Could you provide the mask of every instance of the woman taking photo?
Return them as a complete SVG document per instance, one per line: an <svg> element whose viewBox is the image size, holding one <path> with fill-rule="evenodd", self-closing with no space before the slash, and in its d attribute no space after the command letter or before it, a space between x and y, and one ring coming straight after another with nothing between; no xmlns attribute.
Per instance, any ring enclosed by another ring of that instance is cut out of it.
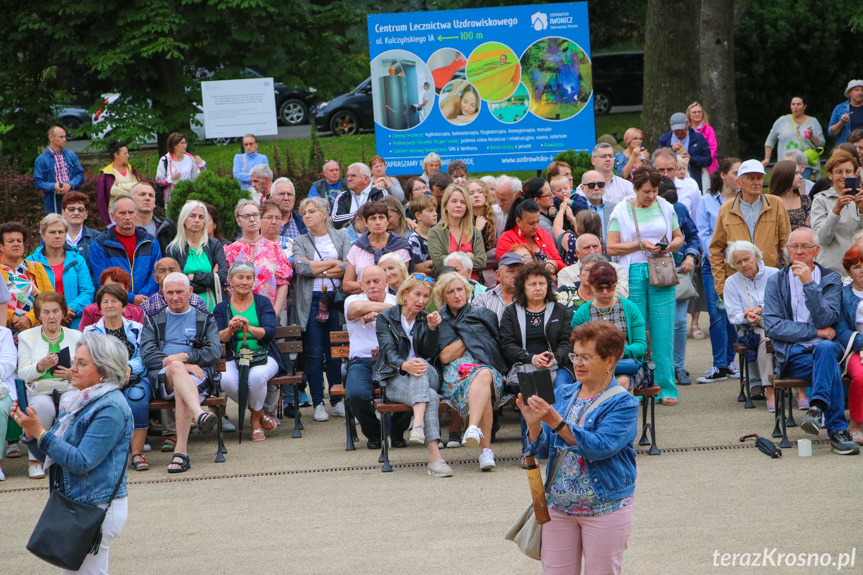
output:
<svg viewBox="0 0 863 575"><path fill-rule="evenodd" d="M780 198L785 206L791 225L791 231L809 226L809 217L812 200L809 196L801 192L798 186L803 180L794 161L778 161L774 166L770 180L769 193ZM797 183L799 178L801 182Z"/></svg>
<svg viewBox="0 0 863 575"><path fill-rule="evenodd" d="M124 383L127 371L127 357L125 347L115 339L94 333L82 335L69 372L72 387L80 392L64 407L65 414L51 425L46 425L38 407L29 406L26 413L14 406L13 418L25 432L28 451L48 467L52 487L73 500L108 509L101 527L101 540L97 554L88 554L77 574L108 574L110 546L122 530L127 518L128 506L125 467L133 426L133 416L120 390ZM115 498L110 500L119 478L120 482Z"/></svg>
<svg viewBox="0 0 863 575"><path fill-rule="evenodd" d="M619 574L633 523L633 496L637 474L633 444L636 436L639 405L637 400L614 382L613 369L624 352L625 336L609 322L591 321L572 331L573 352L570 356L578 382L556 389L556 402L552 407L537 395L531 396L526 404L521 394L516 402L527 424L530 441L528 452L538 458L548 458L547 469L548 482L547 499L551 521L543 526L541 559L544 574L578 573L583 559L586 573Z"/></svg>
<svg viewBox="0 0 863 575"><path fill-rule="evenodd" d="M396 297L397 304L379 313L376 319L376 332L379 345L379 355L374 368L374 379L381 382L381 387L385 388L387 401L411 406L413 411L413 426L408 443L426 444L429 454L428 475L435 477L452 477L452 470L441 456L438 444L440 437L440 426L438 417L440 380L437 371L425 358L432 358L437 355L439 346L439 326L442 320L438 312L428 313L424 311L430 300L434 280L423 275L414 274L405 281Z"/></svg>
<svg viewBox="0 0 863 575"><path fill-rule="evenodd" d="M28 229L19 222L7 222L0 225L0 272L11 298L8 302L6 326L16 334L38 324L38 315L33 308L35 298L41 293L53 291L53 285L42 264L24 260L25 244L28 238Z"/></svg>
<svg viewBox="0 0 863 575"><path fill-rule="evenodd" d="M405 194L398 179L386 175L386 163L381 156L376 155L371 158L369 164L372 174L372 186L376 188L386 190L390 195L396 197L402 204L405 200Z"/></svg>
<svg viewBox="0 0 863 575"><path fill-rule="evenodd" d="M854 237L863 227L860 218L860 212L863 208L863 191L858 190L856 195L849 195L850 190L845 185L846 178L856 177L859 164L856 158L844 150L840 150L832 155L826 164L828 175L833 184L832 188L820 193L812 200L811 215L811 227L817 236L820 247L816 260L819 264L840 274L844 279L848 276L842 264L843 256L854 243Z"/></svg>
<svg viewBox="0 0 863 575"><path fill-rule="evenodd" d="M361 207L362 215L368 228L351 247L347 256L347 264L345 269L343 287L344 291L349 294L359 294L361 290L358 280L363 270L369 265L378 263L382 255L389 253L396 253L410 270L412 265L411 246L407 239L388 231L388 208L383 202L368 202Z"/></svg>
<svg viewBox="0 0 863 575"><path fill-rule="evenodd" d="M122 344L127 352L127 362L130 368L130 375L125 381L122 390L133 416L134 429L131 441L132 467L137 471L146 471L150 467L143 454L149 422L149 403L151 396L151 390L146 370L140 357L140 338L143 328L142 324L124 318L123 313L128 303L128 294L118 285L113 284L100 287L96 295L96 303L104 315L98 322L85 328L84 333L94 332L114 337Z"/></svg>
<svg viewBox="0 0 863 575"><path fill-rule="evenodd" d="M580 307L573 316L572 325L573 329L593 321L608 321L623 333L626 339L623 356L614 367L614 373L618 383L626 389L631 389L631 378L641 366L647 346L644 318L637 306L628 299L618 297L615 293L617 278L615 269L608 262L600 262L593 266L588 275L587 282L591 285L595 298L587 305Z"/></svg>
<svg viewBox="0 0 863 575"><path fill-rule="evenodd" d="M131 188L141 180L129 161L130 156L128 148L124 142L110 142L107 151L113 162L101 169L97 181L96 198L100 217L104 225L108 226L113 223L110 214L112 208L113 200L121 194L131 194Z"/></svg>
<svg viewBox="0 0 863 575"><path fill-rule="evenodd" d="M75 249L65 246L68 225L60 214L49 214L40 222L40 232L44 245L39 247L27 259L31 261L41 263L55 291L64 296L69 308L66 316L62 325L77 329L84 308L93 302L94 288L88 265L84 258Z"/></svg>
<svg viewBox="0 0 863 575"><path fill-rule="evenodd" d="M389 253L380 258L378 265L384 270L388 293L395 295L398 291L401 285L407 278L409 274L404 262L397 254Z"/></svg>
<svg viewBox="0 0 863 575"><path fill-rule="evenodd" d="M441 205L441 221L434 227L429 230L428 247L434 270L439 269L443 264L444 257L448 254L460 251L469 255L472 260L472 279L477 279L477 275L486 267L486 251L482 233L474 225L472 206L468 200L467 190L459 186L449 185L444 192Z"/></svg>
<svg viewBox="0 0 863 575"><path fill-rule="evenodd" d="M168 153L159 160L156 176L156 183L164 188L163 203L167 206L172 191L177 182L187 180L195 181L199 173L205 169L206 163L200 156L188 154L187 149L188 145L187 139L183 134L174 132L169 135L167 141Z"/></svg>
<svg viewBox="0 0 863 575"><path fill-rule="evenodd" d="M28 404L36 409L43 428L50 428L57 414L53 398L53 391L58 391L60 395L60 412L68 411L68 404L77 395L70 383L71 373L69 368L81 337L80 332L62 326L62 321L68 309L64 297L56 292L46 292L39 295L34 301L34 310L42 325L25 330L19 334L18 365L18 377L27 384ZM40 479L45 476L44 470L32 451L29 455L29 478ZM60 361L61 357L65 359L62 365Z"/></svg>
<svg viewBox="0 0 863 575"><path fill-rule="evenodd" d="M175 259L178 263L182 272L188 276L194 292L202 298L211 312L222 295L227 275L227 266L224 249L218 240L209 236L207 232L208 228L209 214L204 203L191 199L185 203L180 212L177 224L177 236L167 247L166 256Z"/></svg>
<svg viewBox="0 0 863 575"><path fill-rule="evenodd" d="M542 262L554 274L565 267L564 263L560 256L553 239L549 233L540 227L540 207L534 200L517 198L509 214L504 232L498 240L497 252L501 254L509 252L512 245L517 244L526 244L536 260Z"/></svg>
<svg viewBox="0 0 863 575"><path fill-rule="evenodd" d="M613 169L615 174L625 179L631 179L631 172L645 165L649 165L650 159L650 155L643 147L643 134L641 130L637 128L628 128L624 134L624 150L615 154Z"/></svg>
<svg viewBox="0 0 863 575"><path fill-rule="evenodd" d="M439 307L442 320L438 345L440 361L443 367L442 400L454 409L462 420L468 420L468 427L462 440L462 445L473 448L480 447L479 465L482 472L495 468L494 454L490 447L493 418L493 409L499 405L503 388L506 365L498 345L499 333L497 317L493 311L485 308L474 308L468 303L472 295L472 289L469 283L461 274L450 272L439 277L434 290L435 302Z"/></svg>
<svg viewBox="0 0 863 575"><path fill-rule="evenodd" d="M241 199L235 209L236 220L242 231L240 239L224 248L226 264L229 268L236 261L250 262L254 265L256 274L254 292L263 295L269 299L278 316L285 307L289 283L292 273L291 265L279 245L260 235L261 212L255 203L247 199Z"/></svg>
<svg viewBox="0 0 863 575"><path fill-rule="evenodd" d="M792 98L790 105L791 114L783 116L776 120L764 144L764 158L761 163L766 167L769 163L774 149L777 149L777 160L783 159L786 152L791 149L812 150L825 144L825 139L821 125L816 118L809 116L805 113L806 105L801 97L797 96ZM803 173L804 179L809 179L813 171L820 176L820 167L816 156L815 161L811 161Z"/></svg>
<svg viewBox="0 0 863 575"><path fill-rule="evenodd" d="M248 377L248 405L253 442L265 440L264 431L274 429L276 421L263 412L268 389L266 383L280 372L285 372L280 353L273 339L276 327L276 316L272 306L266 297L254 293L255 269L246 262L236 262L229 271L228 276L231 288L231 296L217 305L213 314L218 328L220 341L225 344L227 364L225 372L222 376L221 385L227 396L238 403L239 374L236 360L242 345L244 329L246 333L246 343L251 350L267 349L266 360L259 365L251 366Z"/></svg>
<svg viewBox="0 0 863 575"><path fill-rule="evenodd" d="M295 303L292 309L292 324L299 325L303 331L303 348L306 358L305 371L315 409L314 416L315 421L325 421L329 419L324 403L323 375L325 370L330 387L341 383L341 361L332 357L331 332L340 330L341 323L338 310L321 307L321 298L324 293L334 294L341 284L348 253L351 247L347 234L342 230L337 230L328 223L328 204L324 198L312 197L301 201L300 211L308 231L294 240L295 284ZM344 405L335 398L331 398L331 412L344 418Z"/></svg>
<svg viewBox="0 0 863 575"><path fill-rule="evenodd" d="M683 245L684 240L673 206L657 195L662 176L652 167L644 167L633 174L633 186L636 191L636 197L617 206L611 214L608 230L607 252L611 256L619 256L621 265L629 277L630 300L646 313L652 344L652 358L656 365L655 382L661 389L660 401L667 405L677 405L677 389L675 384L673 350L674 324L670 319L674 317L676 307L675 286L658 287L650 285L648 267L648 258L667 257Z"/></svg>

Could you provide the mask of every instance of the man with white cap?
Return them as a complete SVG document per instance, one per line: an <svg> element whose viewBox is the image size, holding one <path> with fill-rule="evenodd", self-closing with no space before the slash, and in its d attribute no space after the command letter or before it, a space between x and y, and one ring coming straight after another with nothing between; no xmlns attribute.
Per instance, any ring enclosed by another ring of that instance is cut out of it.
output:
<svg viewBox="0 0 863 575"><path fill-rule="evenodd" d="M670 131L660 136L657 148L670 148L678 155L688 154L689 158L689 173L701 190L702 180L702 169L710 166L713 162L708 142L704 136L689 127L687 118L684 113L679 112L672 115L670 119Z"/></svg>
<svg viewBox="0 0 863 575"><path fill-rule="evenodd" d="M837 137L836 144L840 144L846 141L851 131L859 128L863 128L863 80L859 79L854 79L849 81L845 90L844 95L848 100L837 105L834 109L829 122L829 131Z"/></svg>

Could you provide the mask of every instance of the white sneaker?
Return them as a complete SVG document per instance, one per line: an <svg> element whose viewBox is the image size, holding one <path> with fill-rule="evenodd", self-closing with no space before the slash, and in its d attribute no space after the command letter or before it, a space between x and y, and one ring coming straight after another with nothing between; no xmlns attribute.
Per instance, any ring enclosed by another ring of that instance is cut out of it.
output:
<svg viewBox="0 0 863 575"><path fill-rule="evenodd" d="M480 439L484 437L480 429L476 425L472 425L467 428L464 434L462 441L462 445L469 447L478 447L480 443Z"/></svg>
<svg viewBox="0 0 863 575"><path fill-rule="evenodd" d="M320 422L324 422L329 420L329 415L326 410L324 404L318 404L315 408L313 417L314 421Z"/></svg>
<svg viewBox="0 0 863 575"><path fill-rule="evenodd" d="M732 362L726 367L726 371L728 378L740 379L740 372L738 367L736 363Z"/></svg>
<svg viewBox="0 0 863 575"><path fill-rule="evenodd" d="M453 475L452 470L448 465L444 459L440 459L429 463L427 468L428 475L435 477L450 477Z"/></svg>
<svg viewBox="0 0 863 575"><path fill-rule="evenodd" d="M479 463L481 471L489 471L496 467L493 450L485 448L487 449L483 449L479 457Z"/></svg>
<svg viewBox="0 0 863 575"><path fill-rule="evenodd" d="M330 414L333 416L345 418L346 417L345 410L344 402L340 402L330 408Z"/></svg>
<svg viewBox="0 0 863 575"><path fill-rule="evenodd" d="M34 466L28 466L28 474L31 479L41 479L45 477L45 473L42 464L37 464Z"/></svg>
<svg viewBox="0 0 863 575"><path fill-rule="evenodd" d="M1 467L0 470L0 481L5 481L6 479L6 477Z"/></svg>
<svg viewBox="0 0 863 575"><path fill-rule="evenodd" d="M424 445L425 441L424 426L414 426L411 431L408 443L415 444Z"/></svg>

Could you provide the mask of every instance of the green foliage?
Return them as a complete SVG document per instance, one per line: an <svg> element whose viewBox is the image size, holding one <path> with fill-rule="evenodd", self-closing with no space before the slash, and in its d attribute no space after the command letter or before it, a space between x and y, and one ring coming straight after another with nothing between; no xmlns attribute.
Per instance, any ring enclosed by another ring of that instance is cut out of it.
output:
<svg viewBox="0 0 863 575"><path fill-rule="evenodd" d="M171 197L167 207L167 213L169 218L176 220L182 207L187 200L199 200L211 204L217 208L222 217L221 228L227 238L235 238L240 231L233 216L235 208L240 199L250 199L250 194L240 188L236 180L231 177L220 177L212 171L204 171L195 181L180 181L171 193Z"/></svg>
<svg viewBox="0 0 863 575"><path fill-rule="evenodd" d="M557 155L553 160L566 162L572 169L572 175L574 182L580 182L583 174L587 171L594 169L591 161L591 157L589 153L584 151L576 152L572 150L568 150ZM547 178L545 171L542 177Z"/></svg>

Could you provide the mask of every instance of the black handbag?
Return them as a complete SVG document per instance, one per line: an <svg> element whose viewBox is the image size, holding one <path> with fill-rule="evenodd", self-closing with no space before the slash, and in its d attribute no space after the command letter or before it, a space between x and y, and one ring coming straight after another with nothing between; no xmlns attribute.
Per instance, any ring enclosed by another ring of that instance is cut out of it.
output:
<svg viewBox="0 0 863 575"><path fill-rule="evenodd" d="M58 489L55 480L48 501L27 544L26 548L37 557L57 567L72 571L78 571L88 555L98 553L102 537L101 529L107 512L98 506L79 502L70 498ZM108 508L115 497L125 476L128 460L128 456L109 500ZM62 472L59 468L52 476L58 478L62 477Z"/></svg>

